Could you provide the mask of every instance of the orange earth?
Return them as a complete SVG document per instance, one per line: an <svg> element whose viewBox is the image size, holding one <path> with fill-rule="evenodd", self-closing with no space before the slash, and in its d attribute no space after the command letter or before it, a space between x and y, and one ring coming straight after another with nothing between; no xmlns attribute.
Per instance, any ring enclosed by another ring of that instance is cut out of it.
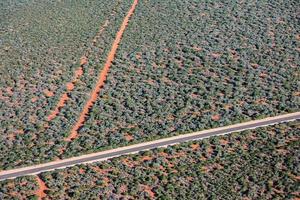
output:
<svg viewBox="0 0 300 200"><path fill-rule="evenodd" d="M45 192L45 190L49 190L48 189L44 182L37 176L36 175L36 180L38 184L39 188L35 193L38 197L39 200L40 200L45 197L47 196Z"/></svg>
<svg viewBox="0 0 300 200"><path fill-rule="evenodd" d="M97 82L95 87L92 92L89 99L86 103L79 117L79 118L73 127L69 136L64 140L69 141L77 137L79 128L82 126L91 107L92 107L96 100L101 89L104 85L109 69L110 68L115 57L116 52L120 42L123 34L129 22L130 18L133 14L136 7L138 3L138 0L134 0L134 1L128 13L124 19L120 28L112 45L112 47L102 71L101 71Z"/></svg>

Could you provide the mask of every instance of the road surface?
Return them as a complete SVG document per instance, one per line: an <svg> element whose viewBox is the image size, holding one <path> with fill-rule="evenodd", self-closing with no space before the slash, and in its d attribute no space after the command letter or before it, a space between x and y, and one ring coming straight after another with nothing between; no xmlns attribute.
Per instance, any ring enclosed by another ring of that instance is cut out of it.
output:
<svg viewBox="0 0 300 200"><path fill-rule="evenodd" d="M10 179L22 176L29 175L38 174L42 172L73 166L78 164L82 164L105 160L123 155L135 153L155 148L167 146L189 141L195 140L199 140L205 138L213 136L224 135L229 133L238 132L245 130L254 129L260 127L276 124L283 122L293 121L299 119L300 119L300 111L295 113L287 114L274 117L269 117L264 119L251 121L228 126L211 129L172 137L142 143L118 148L90 154L80 156L37 165L9 170L0 171L0 180Z"/></svg>

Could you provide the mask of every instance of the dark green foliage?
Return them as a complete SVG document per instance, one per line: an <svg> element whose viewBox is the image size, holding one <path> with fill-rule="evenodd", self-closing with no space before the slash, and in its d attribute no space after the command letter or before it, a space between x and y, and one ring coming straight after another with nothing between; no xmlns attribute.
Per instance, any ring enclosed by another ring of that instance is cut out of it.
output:
<svg viewBox="0 0 300 200"><path fill-rule="evenodd" d="M133 155L128 155L97 163L77 166L50 172L42 173L41 176L49 190L46 191L48 198L54 199L149 199L153 195L158 199L288 199L299 197L299 180L300 170L299 166L300 140L300 121L261 128L254 130L196 141L186 143L170 147L157 149ZM11 180L0 183L0 195L8 196L7 187ZM14 180L15 184L20 183L20 178Z"/></svg>
<svg viewBox="0 0 300 200"><path fill-rule="evenodd" d="M212 0L197 1L189 0L164 0L160 1L141 1L128 26L106 84L90 114L89 118L81 130L78 138L69 147L68 156L78 152L90 149L86 143L96 149L127 144L126 135L130 135L134 138L129 142L136 142L188 132L196 131L289 112L299 111L300 101L299 94L300 82L299 69L300 65L299 60L300 28L296 15L296 8L300 6L299 1L286 1L278 2L259 0L244 1Z"/></svg>
<svg viewBox="0 0 300 200"><path fill-rule="evenodd" d="M2 200L15 199L38 199L36 198L35 197L35 191L39 190L38 189L38 186L36 181L34 177L30 176L26 176L28 177L23 177L11 180L1 181L0 184L0 199Z"/></svg>
<svg viewBox="0 0 300 200"><path fill-rule="evenodd" d="M63 138L69 135L69 130L78 116L97 77L98 72L102 67L115 35L124 16L130 6L130 2L116 0L103 2L99 1L37 1L28 1L24 4L13 2L3 2L1 25L0 73L1 77L0 84L0 148L1 152L0 159L0 169L28 164L34 162L42 162L56 158L60 155L60 151L64 146ZM76 87L72 92L66 106L61 111L60 115L48 124L47 117L55 107L60 97L66 90L66 83L72 81L74 75L74 71L78 69L80 57L86 54L90 52L88 62L84 67L84 73L76 83ZM44 90L53 91L55 95L51 98L45 96ZM92 41L97 32L103 29L95 45ZM107 20L109 24L105 27ZM26 24L25 29L22 24ZM15 40L21 38L19 42ZM32 61L32 57L37 58Z"/></svg>
<svg viewBox="0 0 300 200"><path fill-rule="evenodd" d="M0 2L0 38L0 76L0 168L8 168L53 160L108 148L189 132L290 112L299 111L300 102L299 55L300 30L297 9L300 5L298 0L279 1L255 0L244 1L228 0L141 0L125 32L106 83L79 134L77 139L67 144L64 140L77 119L93 87L121 23L133 0L129 1L53 1L5 1ZM71 81L80 58L87 49L90 53L88 62L84 67L84 75L76 82L74 91L69 94L70 98L57 117L46 126L46 118L54 108L61 94L66 92L65 84ZM95 44L90 41L107 19L109 23ZM44 94L45 88L55 92L53 98L46 98ZM37 96L36 102L31 100Z"/></svg>

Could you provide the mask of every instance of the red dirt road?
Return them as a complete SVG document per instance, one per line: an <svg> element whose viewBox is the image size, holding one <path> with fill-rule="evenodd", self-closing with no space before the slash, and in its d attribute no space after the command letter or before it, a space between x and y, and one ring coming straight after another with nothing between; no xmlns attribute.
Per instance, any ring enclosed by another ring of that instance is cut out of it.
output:
<svg viewBox="0 0 300 200"><path fill-rule="evenodd" d="M48 190L47 186L45 184L39 177L40 176L36 176L36 180L38 184L39 188L35 193L38 197L39 200L40 200L45 197L47 196L45 192L45 190Z"/></svg>
<svg viewBox="0 0 300 200"><path fill-rule="evenodd" d="M131 7L123 21L114 41L110 52L107 57L106 62L101 72L100 73L97 83L83 109L79 117L77 122L74 125L69 136L64 140L69 141L77 137L78 133L78 129L84 124L86 117L89 112L90 108L92 107L96 100L101 89L104 85L109 69L110 68L115 57L116 52L124 32L129 22L130 18L133 14L136 7L138 3L138 0L134 0L134 1Z"/></svg>
<svg viewBox="0 0 300 200"><path fill-rule="evenodd" d="M74 78L72 82L69 82L66 84L67 92L62 95L55 108L54 109L47 118L48 121L50 121L54 119L59 113L61 109L62 108L64 107L66 102L69 99L68 92L70 92L75 88L75 84L78 79L83 75L83 68L88 62L88 57L86 57L91 53L88 49L88 51L86 51L85 55L81 57L80 62L80 66L74 73ZM100 28L98 32L92 41L93 43L94 46L95 44L95 43L102 33L107 26L108 26L109 22L107 19L105 22ZM54 95L53 93L52 97ZM86 54L87 56L85 56Z"/></svg>

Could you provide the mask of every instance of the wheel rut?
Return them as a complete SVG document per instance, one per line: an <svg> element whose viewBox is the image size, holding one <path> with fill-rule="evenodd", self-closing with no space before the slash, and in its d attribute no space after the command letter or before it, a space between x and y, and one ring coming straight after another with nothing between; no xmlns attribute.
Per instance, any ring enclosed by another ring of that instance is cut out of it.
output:
<svg viewBox="0 0 300 200"><path fill-rule="evenodd" d="M138 3L138 0L134 0L133 4L132 5L124 19L116 35L115 39L113 43L110 51L108 55L104 66L102 70L99 75L98 80L93 90L92 91L88 100L84 106L77 121L74 125L71 131L69 136L64 140L66 141L70 141L78 137L78 130L82 127L90 110L94 104L100 92L102 87L103 87L110 68L114 59L120 42L129 22L131 17L134 13L136 7Z"/></svg>

